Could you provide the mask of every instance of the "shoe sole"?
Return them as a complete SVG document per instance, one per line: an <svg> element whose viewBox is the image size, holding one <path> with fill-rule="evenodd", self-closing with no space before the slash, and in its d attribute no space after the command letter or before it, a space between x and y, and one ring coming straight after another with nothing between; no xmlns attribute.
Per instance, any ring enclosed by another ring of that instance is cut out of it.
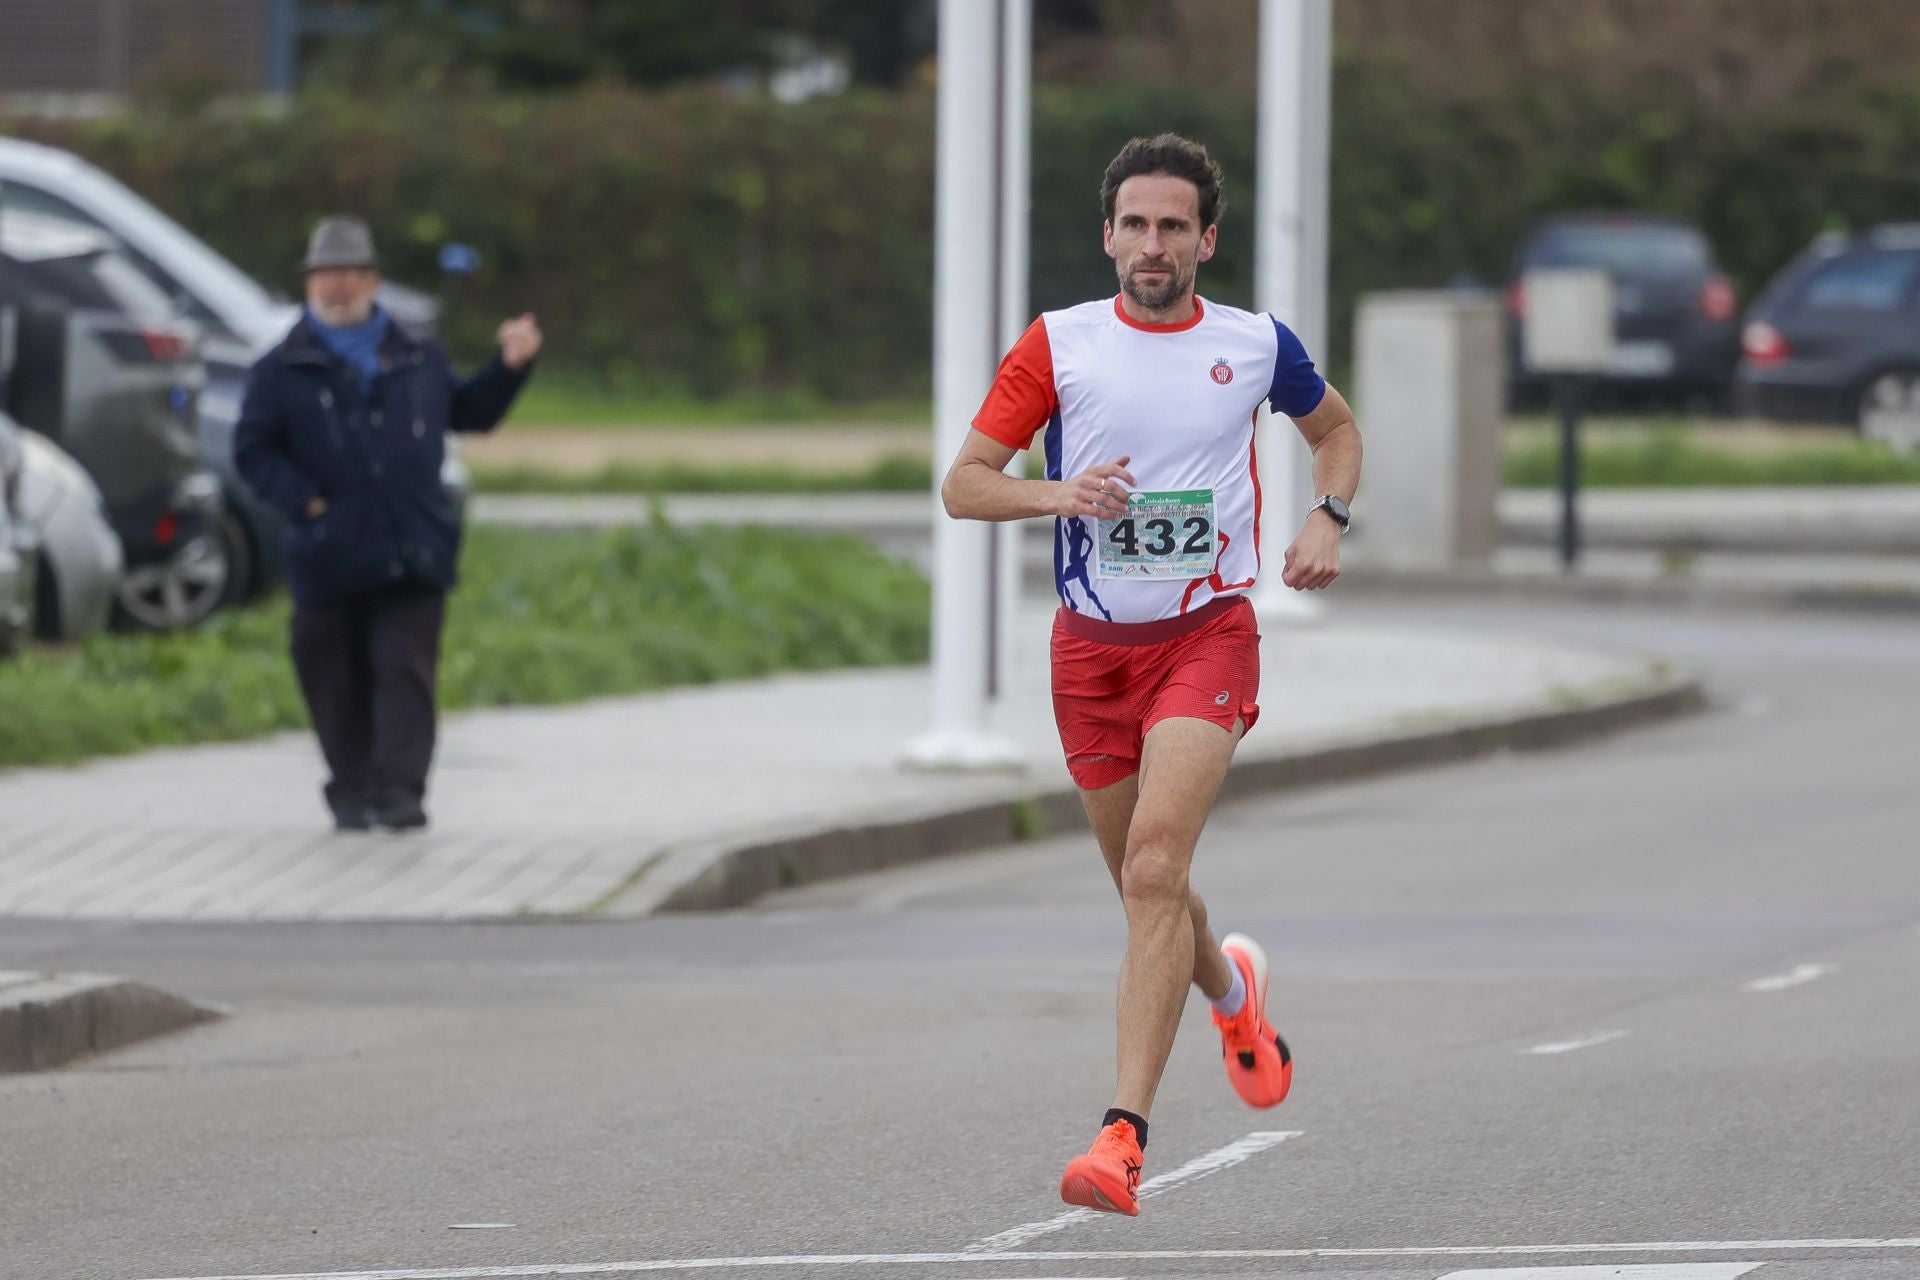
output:
<svg viewBox="0 0 1920 1280"><path fill-rule="evenodd" d="M1110 1201L1092 1179L1083 1175L1069 1175L1061 1184L1060 1192L1062 1200L1067 1203L1101 1212L1115 1213L1125 1216L1139 1216L1137 1201L1132 1208L1124 1208Z"/></svg>

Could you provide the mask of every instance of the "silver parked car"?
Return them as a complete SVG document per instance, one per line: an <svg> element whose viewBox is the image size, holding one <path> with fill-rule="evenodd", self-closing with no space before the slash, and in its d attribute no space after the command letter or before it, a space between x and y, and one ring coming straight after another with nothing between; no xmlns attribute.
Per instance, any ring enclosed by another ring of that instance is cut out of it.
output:
<svg viewBox="0 0 1920 1280"><path fill-rule="evenodd" d="M101 492L81 466L44 437L20 429L0 413L0 470L6 471L7 505L12 527L12 544L19 560L33 569L24 585L33 633L43 639L66 642L83 639L106 628L123 571L122 547L108 520Z"/></svg>
<svg viewBox="0 0 1920 1280"><path fill-rule="evenodd" d="M122 546L110 522L103 495L84 468L49 441L31 432L22 432L27 462L19 509L22 521L38 545L34 630L41 639L79 641L104 629L108 624L125 572Z"/></svg>
<svg viewBox="0 0 1920 1280"><path fill-rule="evenodd" d="M0 433L0 657L12 655L23 645L31 627L35 560L30 539L23 531L14 513L25 465L17 434Z"/></svg>

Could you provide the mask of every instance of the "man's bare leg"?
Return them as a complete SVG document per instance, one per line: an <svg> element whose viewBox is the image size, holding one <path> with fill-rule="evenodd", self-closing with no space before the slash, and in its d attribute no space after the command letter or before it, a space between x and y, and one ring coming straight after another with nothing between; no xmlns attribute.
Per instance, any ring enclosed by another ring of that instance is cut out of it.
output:
<svg viewBox="0 0 1920 1280"><path fill-rule="evenodd" d="M1139 794L1139 774L1135 774L1101 789L1080 791L1080 798L1117 891L1121 888L1121 873L1128 835ZM1210 927L1206 905L1199 893L1189 888L1188 905L1195 942L1193 982L1209 1000L1219 1000L1230 990L1232 977L1227 961ZM1244 730L1236 725L1236 740Z"/></svg>
<svg viewBox="0 0 1920 1280"><path fill-rule="evenodd" d="M1228 768L1239 734L1195 718L1161 720L1145 737L1137 798L1123 851L1119 881L1130 934L1119 980L1117 1030L1117 1080L1114 1107L1147 1118L1167 1062L1199 956L1188 875L1194 850ZM1216 985L1224 995L1230 978Z"/></svg>

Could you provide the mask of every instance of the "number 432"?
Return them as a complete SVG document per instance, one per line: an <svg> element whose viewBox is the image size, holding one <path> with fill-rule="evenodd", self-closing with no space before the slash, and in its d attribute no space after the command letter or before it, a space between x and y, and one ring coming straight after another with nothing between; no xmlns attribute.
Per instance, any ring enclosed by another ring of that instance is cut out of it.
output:
<svg viewBox="0 0 1920 1280"><path fill-rule="evenodd" d="M1178 544L1173 519L1156 517L1137 523L1135 518L1127 517L1116 523L1106 540L1124 556L1131 558L1141 554L1143 547L1141 529L1145 531L1144 551L1148 556L1161 557L1171 554ZM1180 547L1182 554L1204 554L1210 550L1211 525L1204 517L1192 516L1182 521L1182 529L1187 535L1184 546Z"/></svg>

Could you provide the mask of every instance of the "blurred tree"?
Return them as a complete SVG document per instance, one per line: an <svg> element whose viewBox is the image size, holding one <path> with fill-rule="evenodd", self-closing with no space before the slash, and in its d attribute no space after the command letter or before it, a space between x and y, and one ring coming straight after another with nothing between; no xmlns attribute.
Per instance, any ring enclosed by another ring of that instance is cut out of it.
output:
<svg viewBox="0 0 1920 1280"><path fill-rule="evenodd" d="M1696 104L1731 119L1760 108L1785 105L1848 79L1892 86L1910 83L1920 59L1920 5L1911 0L1365 0L1339 0L1335 7L1336 40L1355 57L1372 64L1397 64L1416 95L1433 102L1497 101L1526 95L1636 97L1649 106ZM1121 81L1167 86L1203 84L1243 94L1254 92L1259 0L1036 0L1036 72L1042 80L1090 86Z"/></svg>
<svg viewBox="0 0 1920 1280"><path fill-rule="evenodd" d="M800 0L787 6L788 30L843 49L848 57L854 82L881 87L898 87L907 77L908 73L934 53L937 31L937 0Z"/></svg>
<svg viewBox="0 0 1920 1280"><path fill-rule="evenodd" d="M326 6L329 31L308 44L307 84L362 88L385 84L432 90L470 84L515 91L558 91L601 77L650 88L732 72L763 73L778 62L781 48L795 39L844 54L856 83L894 87L935 51L937 0L588 0L339 0ZM1042 0L1042 5L1059 7L1063 0Z"/></svg>
<svg viewBox="0 0 1920 1280"><path fill-rule="evenodd" d="M463 88L533 91L563 90L599 77L652 87L737 69L762 70L772 61L773 38L790 0L436 0L363 0L327 5L322 31L303 48L303 86L359 90L394 89L424 93Z"/></svg>

